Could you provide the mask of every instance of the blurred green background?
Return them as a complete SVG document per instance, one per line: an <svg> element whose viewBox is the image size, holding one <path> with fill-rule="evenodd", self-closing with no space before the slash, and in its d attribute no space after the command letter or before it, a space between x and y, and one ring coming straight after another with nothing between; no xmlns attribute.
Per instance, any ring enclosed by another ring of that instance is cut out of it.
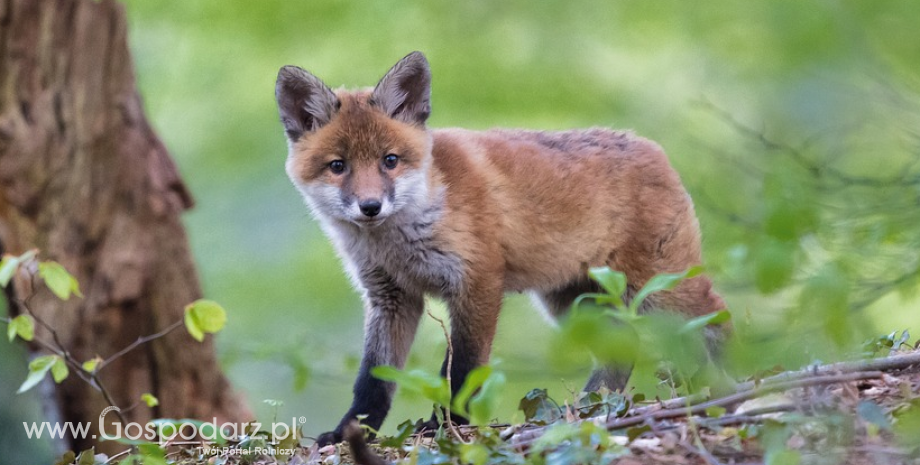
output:
<svg viewBox="0 0 920 465"><path fill-rule="evenodd" d="M313 71L332 87L372 86L393 63L413 49L426 53L433 71L432 127L522 127L547 130L594 126L628 128L663 145L696 202L703 232L707 266L733 310L737 332L747 338L733 359L738 372L841 356L870 336L920 325L917 303L920 185L916 162L920 156L920 4L914 0L737 2L733 1L442 1L171 1L129 0L130 36L139 84L150 120L176 160L198 204L185 218L207 296L226 306L231 320L216 340L225 369L265 422L277 413L263 399L283 400L277 417L307 416L306 433L312 436L334 426L348 405L361 346L362 310L330 246L283 172L286 148L273 96L277 68L292 63ZM509 379L500 419L513 422L518 399L531 388L547 388L559 399L580 388L587 374L583 367L547 369L545 351L552 329L521 296L508 296L493 354ZM38 414L35 392L18 397L13 394L26 369L21 349L0 344L4 375L0 385L0 448L20 457L50 457L47 445L24 439L19 423ZM438 324L425 318L409 364L436 372L446 344ZM401 394L384 432L404 419L429 415L427 403Z"/></svg>

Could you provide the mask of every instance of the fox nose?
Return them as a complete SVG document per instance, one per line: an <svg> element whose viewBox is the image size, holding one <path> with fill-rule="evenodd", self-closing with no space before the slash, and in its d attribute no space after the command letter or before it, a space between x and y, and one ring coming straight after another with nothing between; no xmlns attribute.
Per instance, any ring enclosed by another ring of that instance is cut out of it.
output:
<svg viewBox="0 0 920 465"><path fill-rule="evenodd" d="M369 217L373 217L379 214L381 210L381 202L375 199L359 202L359 207L361 211L365 216Z"/></svg>

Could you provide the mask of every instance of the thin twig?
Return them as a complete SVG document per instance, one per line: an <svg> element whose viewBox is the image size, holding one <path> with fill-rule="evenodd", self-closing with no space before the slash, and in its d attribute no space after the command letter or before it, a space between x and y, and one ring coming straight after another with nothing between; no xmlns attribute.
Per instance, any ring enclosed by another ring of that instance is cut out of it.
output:
<svg viewBox="0 0 920 465"><path fill-rule="evenodd" d="M140 337L132 343L99 363L96 369L97 372L116 359L122 356L141 345L164 336L180 327L184 324L184 320L180 319L161 331L147 336Z"/></svg>
<svg viewBox="0 0 920 465"><path fill-rule="evenodd" d="M104 462L102 463L107 464L112 463L121 456L126 455L133 452L135 450L132 448L130 448L115 454L110 457Z"/></svg>
<svg viewBox="0 0 920 465"><path fill-rule="evenodd" d="M906 354L869 360L841 362L810 367L803 370L781 373L764 379L739 383L734 390L738 392L750 390L758 386L774 383L790 381L830 374L843 374L861 371L889 371L908 368L914 365L920 365L920 352ZM684 407L708 400L709 396L701 394L693 395L667 400L655 405L644 407L634 410L634 414L640 414L653 410L667 409L679 407Z"/></svg>
<svg viewBox="0 0 920 465"><path fill-rule="evenodd" d="M911 168L917 164L916 160L903 166L900 174L885 178L860 176L847 173L825 163L820 164L808 159L800 149L787 144L770 139L761 131L750 127L739 121L731 114L708 101L702 101L701 104L741 134L760 143L765 149L785 152L814 178L820 180L824 180L826 175L845 186L850 185L881 188L886 187L902 187L913 186L920 182L920 174L910 174Z"/></svg>
<svg viewBox="0 0 920 465"><path fill-rule="evenodd" d="M18 302L21 307L51 334L52 338L57 349L52 351L64 359L65 363L72 367L74 371L81 379L86 380L82 366L77 360L73 358L59 337L58 332L32 309L30 304L32 299L37 293L36 273L30 273L31 292L28 297ZM97 389L103 396L110 406L117 406L113 398L105 386L101 383L97 374L94 372L90 374L90 385ZM118 408L114 411L123 425L128 423L126 418ZM39 339L39 343L48 347L51 344L42 344L44 342Z"/></svg>
<svg viewBox="0 0 920 465"><path fill-rule="evenodd" d="M428 309L427 313L430 317L439 323L441 327L447 342L447 354L446 375L446 379L449 389L451 389L451 400L453 399L453 395L451 377L451 373L453 357L453 351L452 340L443 319L437 317ZM444 406L445 412L445 418L448 425L448 428L455 437L461 442L466 443L454 424L451 418L451 406L449 405Z"/></svg>
<svg viewBox="0 0 920 465"><path fill-rule="evenodd" d="M881 377L882 371L866 371L834 375L813 376L812 378L803 378L765 383L755 388L742 391L720 398L693 404L686 404L692 397L682 398L685 403L683 407L661 408L666 403L658 404L657 409L649 408L637 409L644 413L603 422L608 430L620 429L667 419L686 417L703 413L709 408L715 406L728 407L769 393L785 391L796 388L811 386L833 384ZM517 442L516 445L527 447L549 427L540 427L528 430L528 439ZM593 421L597 419L587 419L574 422L578 424L585 421Z"/></svg>

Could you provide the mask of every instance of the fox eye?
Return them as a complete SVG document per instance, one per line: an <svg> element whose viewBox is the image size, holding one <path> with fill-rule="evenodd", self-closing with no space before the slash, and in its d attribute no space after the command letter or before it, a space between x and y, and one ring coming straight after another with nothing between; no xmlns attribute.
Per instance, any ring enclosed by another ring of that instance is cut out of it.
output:
<svg viewBox="0 0 920 465"><path fill-rule="evenodd" d="M345 165L344 161L340 160L333 160L328 165L330 170L335 174L339 174L343 173L345 169Z"/></svg>
<svg viewBox="0 0 920 465"><path fill-rule="evenodd" d="M389 154L384 157L383 163L385 168L390 169L394 169L397 165L399 158L396 154Z"/></svg>

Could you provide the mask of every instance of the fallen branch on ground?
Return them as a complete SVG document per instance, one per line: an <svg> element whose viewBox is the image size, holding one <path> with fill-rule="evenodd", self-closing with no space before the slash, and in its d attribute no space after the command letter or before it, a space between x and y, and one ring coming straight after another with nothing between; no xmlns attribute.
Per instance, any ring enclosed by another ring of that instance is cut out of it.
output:
<svg viewBox="0 0 920 465"><path fill-rule="evenodd" d="M734 393L719 398L698 394L659 402L655 404L634 408L621 417L610 419L598 417L571 422L576 425L587 421L602 424L607 430L616 430L644 424L659 426L657 422L670 419L687 418L704 413L710 407L732 407L767 394L789 391L798 388L833 385L856 381L882 378L883 373L901 371L920 365L920 351L906 354L868 360L844 362L815 366L797 371L781 373L767 378L738 384ZM713 420L712 425L736 424L760 420L766 415L790 410L793 406L785 404L734 414L729 414ZM553 425L518 428L505 440L519 450L525 451ZM371 451L361 437L361 443L349 440L356 462L361 465L377 465L385 463L382 459Z"/></svg>

